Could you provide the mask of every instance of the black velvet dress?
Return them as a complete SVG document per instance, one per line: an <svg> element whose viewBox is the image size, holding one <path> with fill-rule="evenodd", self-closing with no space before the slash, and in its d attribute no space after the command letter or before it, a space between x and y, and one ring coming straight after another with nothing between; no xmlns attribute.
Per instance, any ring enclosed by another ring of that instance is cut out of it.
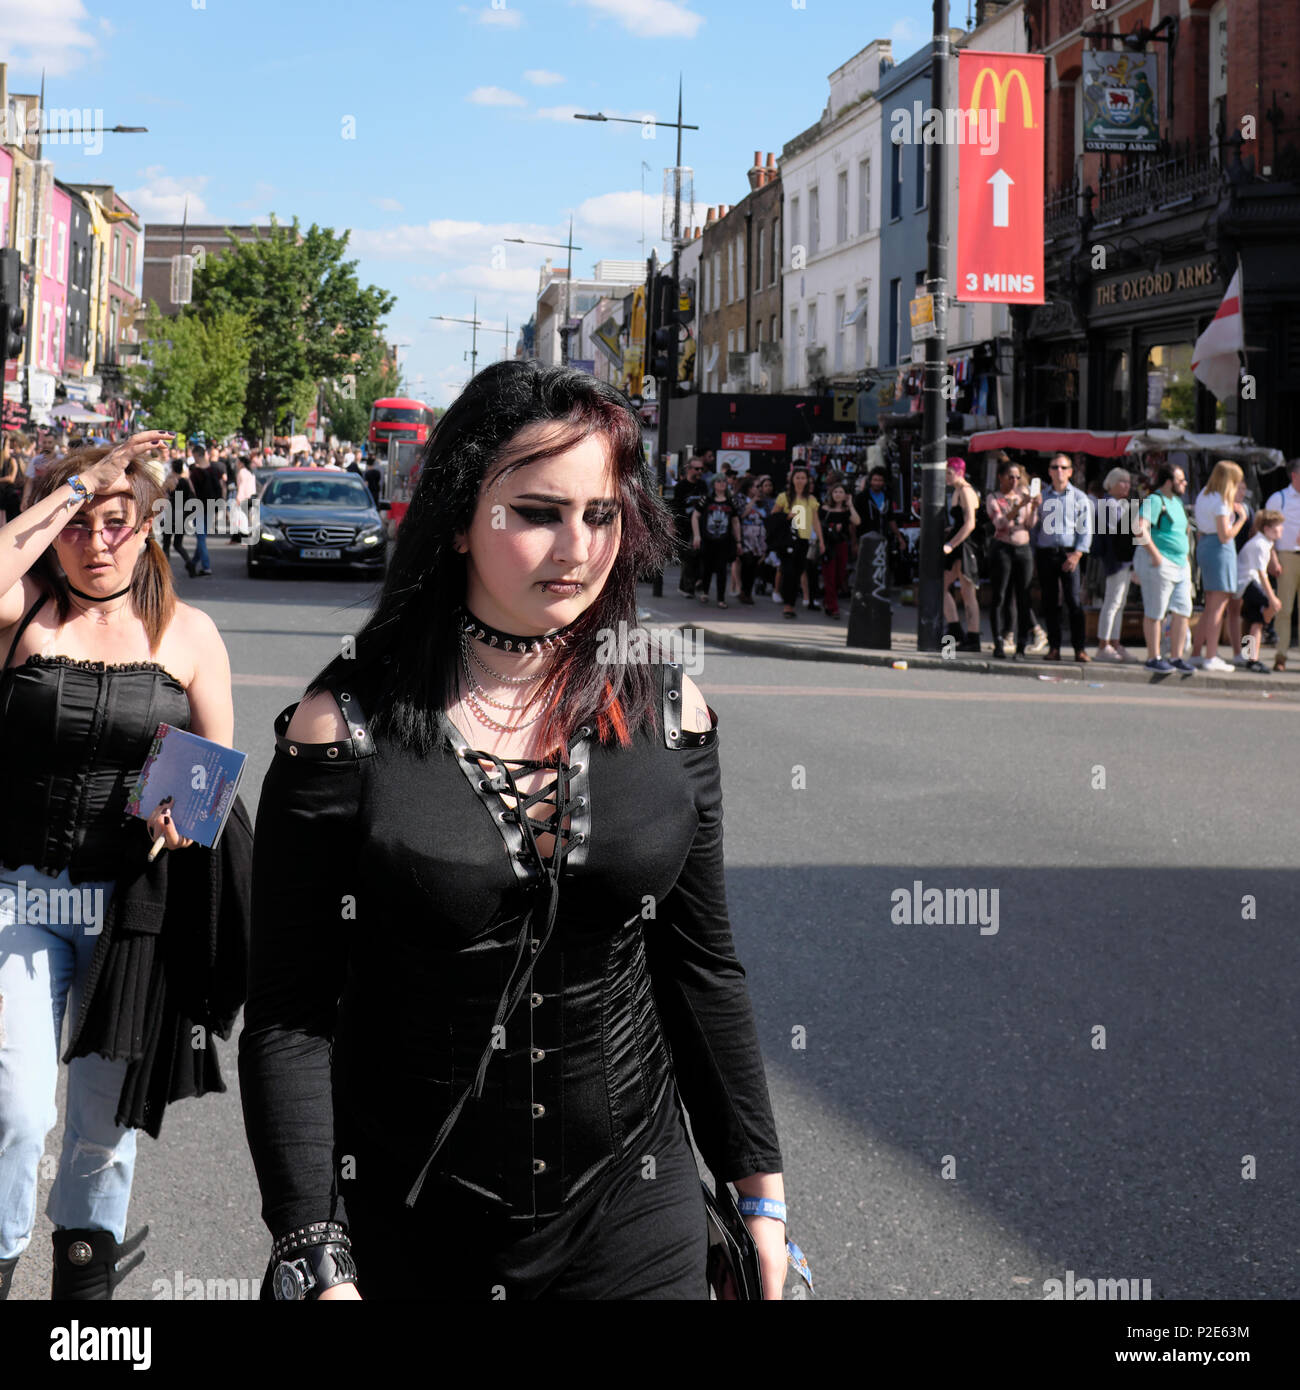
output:
<svg viewBox="0 0 1300 1390"><path fill-rule="evenodd" d="M511 760L490 777L444 715L444 745L424 760L374 741L365 726L366 691L334 689L353 736L330 746L293 744L284 736L293 711L283 711L258 813L254 861L252 970L239 1063L247 1129L272 1235L326 1218L349 1221L363 1297L704 1297L705 1215L677 1091L704 1159L720 1182L782 1168L744 972L735 955L725 898L717 727L699 735L681 729L681 667L660 666L662 728L645 723L625 749L579 729L549 789L526 798L553 802L557 845L548 863L502 795L519 764Z"/></svg>

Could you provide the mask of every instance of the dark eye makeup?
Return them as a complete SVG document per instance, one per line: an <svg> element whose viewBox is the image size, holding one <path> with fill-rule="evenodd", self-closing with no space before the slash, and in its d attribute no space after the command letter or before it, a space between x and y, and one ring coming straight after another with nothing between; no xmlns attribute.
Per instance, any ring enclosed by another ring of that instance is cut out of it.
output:
<svg viewBox="0 0 1300 1390"><path fill-rule="evenodd" d="M518 515L531 524L540 525L552 524L560 520L559 512L555 509L533 509L516 506L512 508ZM586 519L589 525L604 526L612 524L619 514L618 508L588 513Z"/></svg>

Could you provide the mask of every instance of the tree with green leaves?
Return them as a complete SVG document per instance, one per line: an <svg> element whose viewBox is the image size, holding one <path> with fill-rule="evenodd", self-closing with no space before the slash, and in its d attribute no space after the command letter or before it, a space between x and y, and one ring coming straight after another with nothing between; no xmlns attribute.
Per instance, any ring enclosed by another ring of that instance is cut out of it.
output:
<svg viewBox="0 0 1300 1390"><path fill-rule="evenodd" d="M347 374L341 379L329 382L323 394L325 409L333 434L340 439L356 443L367 439L371 409L376 400L398 395L400 380L396 364L381 362L369 372Z"/></svg>
<svg viewBox="0 0 1300 1390"><path fill-rule="evenodd" d="M243 421L249 374L249 326L245 317L226 308L206 320L186 311L174 317L163 316L152 302L144 333L147 362L128 369L134 395L148 415L152 427L177 431L187 436L200 432L218 440L237 431Z"/></svg>
<svg viewBox="0 0 1300 1390"><path fill-rule="evenodd" d="M247 315L251 345L245 419L253 435L265 437L292 414L300 423L312 407L321 381L369 372L379 364L381 352L380 321L392 308L396 297L374 286L361 287L356 276L356 262L343 260L350 236L314 224L304 233L296 217L288 227L273 220L253 241L241 242L230 232L230 248L194 271L193 310L206 321L229 309Z"/></svg>

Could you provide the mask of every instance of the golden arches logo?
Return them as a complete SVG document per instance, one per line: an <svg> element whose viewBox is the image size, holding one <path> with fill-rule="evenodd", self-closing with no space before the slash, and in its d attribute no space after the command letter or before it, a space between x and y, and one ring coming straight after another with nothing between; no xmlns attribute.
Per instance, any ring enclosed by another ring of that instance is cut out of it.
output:
<svg viewBox="0 0 1300 1390"><path fill-rule="evenodd" d="M986 77L992 82L999 123L1006 121L1009 91L1013 80L1018 82L1022 100L1022 115L1024 128L1030 129L1035 127L1030 89L1024 73L1021 69L1013 68L1001 76L988 67L984 67L978 73L972 91L970 111L972 119L977 116Z"/></svg>

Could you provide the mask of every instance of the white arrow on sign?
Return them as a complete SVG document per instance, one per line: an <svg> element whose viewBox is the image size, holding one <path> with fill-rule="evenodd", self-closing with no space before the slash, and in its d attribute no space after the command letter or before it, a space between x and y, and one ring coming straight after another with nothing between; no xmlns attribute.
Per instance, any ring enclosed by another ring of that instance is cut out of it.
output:
<svg viewBox="0 0 1300 1390"><path fill-rule="evenodd" d="M1003 169L999 169L986 181L994 186L993 227L1009 227L1009 187L1015 182Z"/></svg>

